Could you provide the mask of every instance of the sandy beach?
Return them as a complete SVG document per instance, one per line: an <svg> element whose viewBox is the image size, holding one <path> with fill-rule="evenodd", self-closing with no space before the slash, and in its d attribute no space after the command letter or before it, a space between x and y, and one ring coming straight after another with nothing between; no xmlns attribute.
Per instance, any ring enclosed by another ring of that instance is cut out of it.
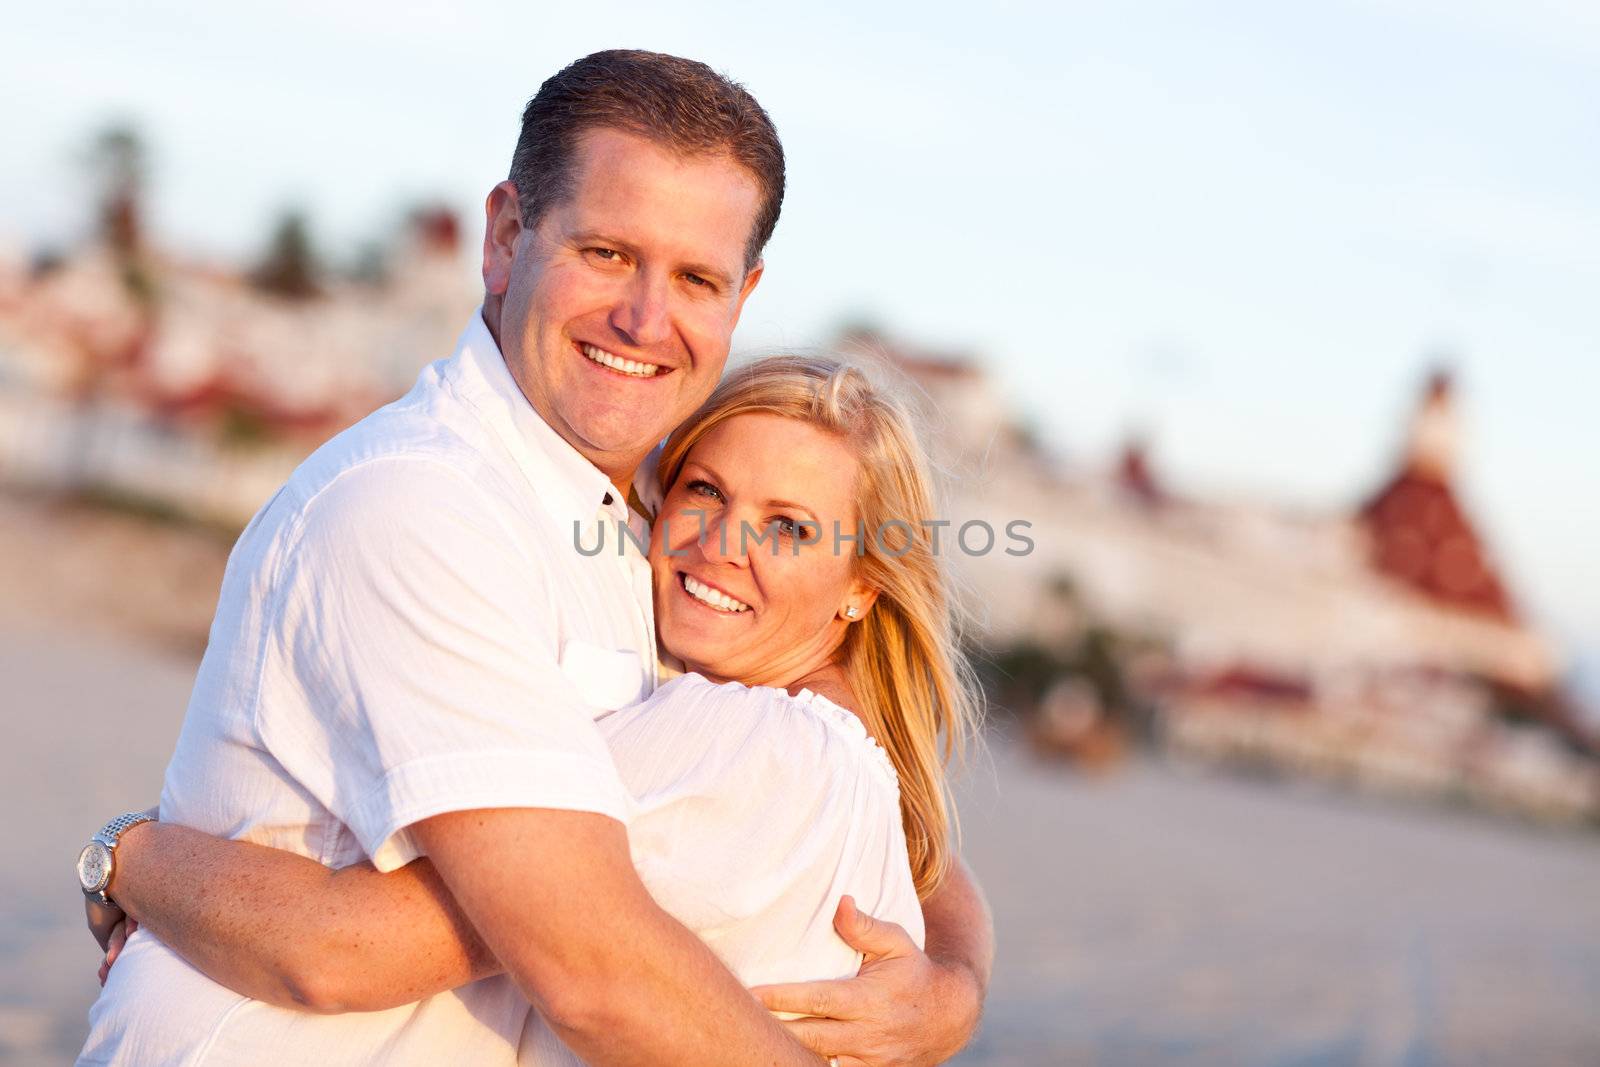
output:
<svg viewBox="0 0 1600 1067"><path fill-rule="evenodd" d="M959 1062L968 1065L1124 1064L1133 1065L1590 1065L1600 1058L1600 834L1539 829L1468 813L1370 802L1285 784L1199 776L1147 758L1101 778L1035 762L1000 726L961 789L967 852L996 908L1000 953L983 1032ZM0 936L0 1064L42 1064L68 1061L82 1040L99 954L83 928L70 862L85 836L112 812L153 803L184 707L226 546L208 537L125 518L100 522L75 511L0 497L0 670L7 728L0 777L13 818L0 892L7 914ZM85 523L100 541L82 548Z"/></svg>

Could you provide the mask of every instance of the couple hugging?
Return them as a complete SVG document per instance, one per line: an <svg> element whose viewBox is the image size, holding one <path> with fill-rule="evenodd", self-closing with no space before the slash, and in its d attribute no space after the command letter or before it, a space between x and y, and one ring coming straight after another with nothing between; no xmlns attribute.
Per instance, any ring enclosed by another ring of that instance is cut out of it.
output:
<svg viewBox="0 0 1600 1067"><path fill-rule="evenodd" d="M945 763L973 725L977 708L942 564L919 519L935 514L927 465L902 404L858 369L819 357L772 357L721 376L737 318L759 279L784 192L784 154L766 112L742 89L695 61L616 50L580 59L546 81L526 108L510 174L487 197L483 301L451 356L425 369L411 392L323 445L249 523L231 554L205 656L156 813L120 816L95 836L78 861L92 925L108 952L81 1064L923 1064L953 1056L976 1027L993 951L988 909L952 847ZM620 551L578 552L598 526L623 523L631 534ZM870 535L842 544L815 531L860 528Z"/></svg>

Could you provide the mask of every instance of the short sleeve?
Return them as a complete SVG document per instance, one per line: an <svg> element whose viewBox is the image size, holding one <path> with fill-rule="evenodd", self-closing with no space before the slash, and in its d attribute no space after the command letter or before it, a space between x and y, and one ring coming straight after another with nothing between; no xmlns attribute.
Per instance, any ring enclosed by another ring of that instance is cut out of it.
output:
<svg viewBox="0 0 1600 1067"><path fill-rule="evenodd" d="M849 893L868 912L906 926L921 938L921 916L907 859L896 786L856 719L838 708L812 708L778 690L713 685L691 674L663 686L647 705L623 711L605 725L640 812L630 826L630 840L640 876L659 903L709 944L745 984L843 977L855 973L860 957L833 931L832 918L840 897ZM831 721L834 713L857 725Z"/></svg>
<svg viewBox="0 0 1600 1067"><path fill-rule="evenodd" d="M530 558L489 490L442 462L409 458L369 460L342 473L305 506L298 529L287 539L264 624L269 629L255 729L269 752L354 834L380 871L400 867L421 853L407 827L434 814L491 807L534 807L590 811L625 820L629 802L607 748L585 706L559 668L554 612L541 561Z"/></svg>

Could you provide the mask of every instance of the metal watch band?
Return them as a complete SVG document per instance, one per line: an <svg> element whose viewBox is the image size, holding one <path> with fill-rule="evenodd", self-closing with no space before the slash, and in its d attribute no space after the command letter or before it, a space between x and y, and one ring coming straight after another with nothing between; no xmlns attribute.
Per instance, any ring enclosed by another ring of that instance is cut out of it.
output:
<svg viewBox="0 0 1600 1067"><path fill-rule="evenodd" d="M98 839L109 847L114 849L122 833L134 826L149 821L157 821L152 809L147 811L125 813L112 819L94 835Z"/></svg>
<svg viewBox="0 0 1600 1067"><path fill-rule="evenodd" d="M145 822L157 821L156 808L143 812L128 812L114 818L92 836L89 844L79 856L79 875L81 888L87 897L103 905L116 906L105 890L109 885L115 866L116 850L122 834L132 827ZM82 866L91 850L96 848L101 850L100 860L104 869L94 883L100 887L92 889Z"/></svg>

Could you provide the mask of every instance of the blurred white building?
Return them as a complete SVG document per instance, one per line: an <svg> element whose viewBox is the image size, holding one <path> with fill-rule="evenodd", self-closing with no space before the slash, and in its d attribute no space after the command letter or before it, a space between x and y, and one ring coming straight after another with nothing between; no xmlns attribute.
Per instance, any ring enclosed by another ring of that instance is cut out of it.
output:
<svg viewBox="0 0 1600 1067"><path fill-rule="evenodd" d="M0 260L0 477L27 484L86 489L153 500L219 523L241 525L317 443L407 390L424 364L445 356L482 296L463 265L458 222L447 212L432 208L413 214L381 280L331 279L314 295L291 298L265 291L242 272L182 261L148 249L140 254L141 285L128 283L129 260L109 244L94 245L58 263Z"/></svg>
<svg viewBox="0 0 1600 1067"><path fill-rule="evenodd" d="M917 352L859 331L843 339L841 351L875 353L910 379L923 399L934 452L953 476L948 515L957 524L979 519L998 532L1019 519L1031 523L1032 552L1007 555L1004 538L990 553L953 557L971 587L989 648L1070 643L1090 622L1142 638L1158 651L1125 664L1137 688L1158 706L1160 727L1175 748L1212 759L1241 758L1395 790L1469 794L1543 814L1600 816L1600 786L1594 755L1600 747L1559 689L1560 663L1551 642L1525 623L1452 486L1459 429L1447 376L1429 380L1391 477L1366 501L1346 512L1299 514L1263 501L1189 499L1162 484L1142 443L1130 443L1111 471L1074 473L1040 452L1014 423L983 369L970 359Z"/></svg>
<svg viewBox="0 0 1600 1067"><path fill-rule="evenodd" d="M1355 509L1301 515L1263 501L1190 499L1162 483L1143 444L1131 443L1110 471L1070 470L1039 448L976 360L913 350L864 329L841 337L840 350L881 359L909 382L923 412L936 464L950 476L943 543L967 586L989 649L1035 646L1046 660L1079 641L1090 624L1141 638L1141 651L1119 663L1134 698L1155 704L1163 732L1178 750L1216 758L1245 758L1395 789L1475 793L1540 812L1600 812L1593 739L1556 690L1559 663L1547 639L1527 626L1452 488L1459 430L1446 377L1429 381L1391 478ZM463 265L458 223L445 212L416 213L380 278L331 280L292 299L266 291L247 275L101 245L55 264L0 260L0 480L144 499L207 520L241 526L318 442L406 390L423 364L446 354L481 294ZM1094 723L1088 689L1042 682L1062 723ZM1101 718L1109 722L1118 710L1102 695Z"/></svg>

